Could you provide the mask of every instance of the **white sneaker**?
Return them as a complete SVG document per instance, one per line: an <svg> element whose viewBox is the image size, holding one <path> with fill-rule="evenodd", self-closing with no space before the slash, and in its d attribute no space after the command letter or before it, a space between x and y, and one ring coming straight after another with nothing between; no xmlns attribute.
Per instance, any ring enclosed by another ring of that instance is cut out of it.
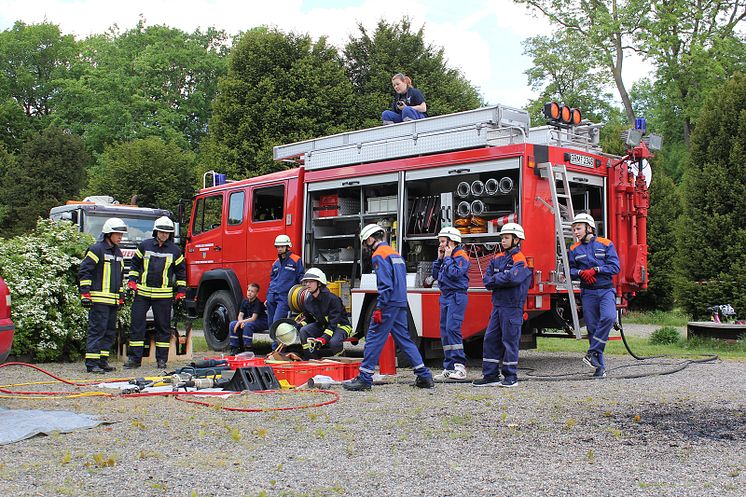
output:
<svg viewBox="0 0 746 497"><path fill-rule="evenodd" d="M465 366L461 364L454 364L454 370L449 373L448 379L452 381L465 381L467 378L467 372Z"/></svg>
<svg viewBox="0 0 746 497"><path fill-rule="evenodd" d="M447 381L455 371L453 370L444 370L439 374L438 374L433 377L434 381Z"/></svg>

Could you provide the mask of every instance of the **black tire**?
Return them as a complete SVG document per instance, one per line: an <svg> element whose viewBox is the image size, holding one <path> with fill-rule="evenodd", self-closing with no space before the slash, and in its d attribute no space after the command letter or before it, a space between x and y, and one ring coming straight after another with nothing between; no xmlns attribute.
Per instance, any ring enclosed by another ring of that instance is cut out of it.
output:
<svg viewBox="0 0 746 497"><path fill-rule="evenodd" d="M205 304L203 315L204 336L208 345L212 350L219 351L223 351L229 349L229 336L228 325L237 315L236 304L234 303L230 292L226 290L219 290L210 295Z"/></svg>
<svg viewBox="0 0 746 497"><path fill-rule="evenodd" d="M370 300L363 314L362 333L363 338L367 334L368 328L372 315L377 303L377 298ZM421 338L416 333L416 329L412 317L408 311L408 324L409 336L420 351L421 353ZM396 353L398 367L406 368L407 367L411 367L412 365L407 356L397 346Z"/></svg>

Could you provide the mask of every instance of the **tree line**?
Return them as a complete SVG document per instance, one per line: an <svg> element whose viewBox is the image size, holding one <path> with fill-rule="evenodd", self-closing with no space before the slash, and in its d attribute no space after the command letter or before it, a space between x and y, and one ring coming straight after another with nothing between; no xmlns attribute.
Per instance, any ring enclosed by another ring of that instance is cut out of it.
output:
<svg viewBox="0 0 746 497"><path fill-rule="evenodd" d="M413 75L415 85L425 93L432 116L471 109L485 104L477 88L446 61L443 48L426 43L425 31L404 18L394 23L379 21L372 31L361 25L340 49L326 39L262 26L233 35L214 28L190 33L166 26L147 26L143 20L124 32L117 27L78 41L49 22L29 25L18 21L0 35L0 237L28 232L50 207L89 194L108 194L126 203L136 194L140 205L174 209L179 199L192 196L205 170L216 169L238 179L284 168L272 160L272 146L378 124L391 99L390 76L397 71ZM744 0L704 4L678 0L662 4L646 0L602 0L598 2L517 0L551 23L555 33L524 40L524 52L534 61L526 81L540 96L526 104L534 124L541 124L540 107L548 100L559 100L583 109L585 117L605 124L601 140L605 151L620 154L625 150L618 134L638 117L645 116L651 129L664 136L664 147L653 161L649 229L651 289L635 301L639 307L670 308L677 302L693 314L703 314L705 306L727 300L746 314L746 274L738 254L746 253L743 168L736 167L743 154L746 105L742 99L746 50L743 38ZM656 68L649 77L627 88L622 77L624 64L631 56L642 57Z"/></svg>

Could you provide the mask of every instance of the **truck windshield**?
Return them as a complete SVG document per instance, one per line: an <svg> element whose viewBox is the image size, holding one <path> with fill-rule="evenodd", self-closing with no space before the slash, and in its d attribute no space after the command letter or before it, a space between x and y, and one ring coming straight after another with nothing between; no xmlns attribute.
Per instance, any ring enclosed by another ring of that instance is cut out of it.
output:
<svg viewBox="0 0 746 497"><path fill-rule="evenodd" d="M133 217L120 217L128 227L128 231L123 238L123 243L136 243L148 238L152 238L153 219L148 219ZM111 216L100 216L93 214L88 214L86 217L85 227L84 231L98 237L101 233L104 223Z"/></svg>

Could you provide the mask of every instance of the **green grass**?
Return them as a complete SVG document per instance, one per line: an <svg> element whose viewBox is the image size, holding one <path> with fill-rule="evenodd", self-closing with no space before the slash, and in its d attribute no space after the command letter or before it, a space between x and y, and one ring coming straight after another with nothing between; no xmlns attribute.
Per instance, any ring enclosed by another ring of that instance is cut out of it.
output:
<svg viewBox="0 0 746 497"><path fill-rule="evenodd" d="M671 311L630 311L623 316L623 323L636 324L646 324L662 326L670 326L681 327L686 325L690 318L682 309L675 309Z"/></svg>
<svg viewBox="0 0 746 497"><path fill-rule="evenodd" d="M723 359L746 360L746 340L740 340L735 343L728 343L720 340L706 339L694 339L687 341L683 340L675 344L651 345L646 337L627 337L627 341L632 351L638 356L671 355L677 357L684 357L690 355L703 355L716 354ZM537 343L537 350L544 352L586 353L589 343L585 340L577 340L570 338L553 338L539 337ZM622 341L613 340L608 342L605 350L606 354L615 355L627 355L628 353ZM617 333L612 333L613 337Z"/></svg>

